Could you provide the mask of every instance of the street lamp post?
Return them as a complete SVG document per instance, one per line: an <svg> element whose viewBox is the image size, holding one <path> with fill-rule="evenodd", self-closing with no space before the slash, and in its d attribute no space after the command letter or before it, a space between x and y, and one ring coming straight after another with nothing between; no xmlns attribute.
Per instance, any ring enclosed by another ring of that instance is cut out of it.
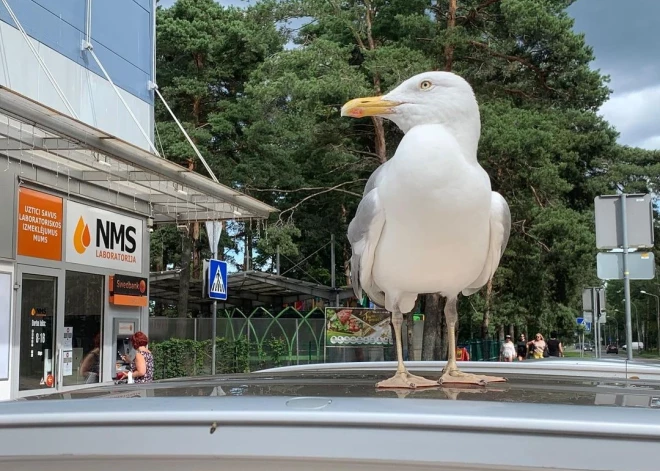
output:
<svg viewBox="0 0 660 471"><path fill-rule="evenodd" d="M641 291L641 294L647 295L656 298L656 310L657 330L658 328L657 335L657 346L659 354L660 352L660 297L656 295L649 293L645 291Z"/></svg>

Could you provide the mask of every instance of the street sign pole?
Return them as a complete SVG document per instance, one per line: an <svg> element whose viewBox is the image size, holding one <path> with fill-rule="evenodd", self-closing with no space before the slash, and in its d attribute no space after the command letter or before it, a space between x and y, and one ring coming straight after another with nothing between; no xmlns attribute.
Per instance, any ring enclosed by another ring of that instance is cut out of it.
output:
<svg viewBox="0 0 660 471"><path fill-rule="evenodd" d="M596 358L599 358L599 347L598 324L597 320L598 298L598 293L596 288L591 288L592 302L592 324L593 328L594 348L594 354Z"/></svg>
<svg viewBox="0 0 660 471"><path fill-rule="evenodd" d="M217 300L214 299L212 305L211 313L212 317L212 362L211 373L214 377L216 373L216 351L217 323ZM216 249L212 251L212 259L217 259L217 245ZM209 277L211 276L211 272L209 269Z"/></svg>
<svg viewBox="0 0 660 471"><path fill-rule="evenodd" d="M217 259L217 251L222 229L222 224L217 221L207 221L206 226L207 234L212 255L212 259ZM213 299L211 312L212 318L212 357L211 374L216 375L216 359L217 315L217 300ZM208 274L209 278L216 275L211 273L210 267L209 266ZM209 284L209 280L204 280L204 283Z"/></svg>
<svg viewBox="0 0 660 471"><path fill-rule="evenodd" d="M621 205L620 213L622 233L623 251L624 290L625 302L626 339L627 349L627 360L632 362L632 329L631 310L630 287L630 275L628 269L628 253L629 249L628 242L627 213L626 194L622 191L620 197Z"/></svg>

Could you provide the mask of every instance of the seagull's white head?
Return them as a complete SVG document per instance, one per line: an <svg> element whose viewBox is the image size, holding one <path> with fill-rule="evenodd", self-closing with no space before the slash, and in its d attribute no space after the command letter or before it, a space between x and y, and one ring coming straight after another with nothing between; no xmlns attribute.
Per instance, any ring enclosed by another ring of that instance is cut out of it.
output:
<svg viewBox="0 0 660 471"><path fill-rule="evenodd" d="M357 118L372 116L376 116L392 120L404 133L416 126L426 124L437 124L444 125L452 131L460 141L474 142L474 153L480 134L480 119L478 105L472 88L467 81L455 74L448 72L435 71L419 74L405 81L388 93L382 96L359 98L347 102L341 109L341 115Z"/></svg>

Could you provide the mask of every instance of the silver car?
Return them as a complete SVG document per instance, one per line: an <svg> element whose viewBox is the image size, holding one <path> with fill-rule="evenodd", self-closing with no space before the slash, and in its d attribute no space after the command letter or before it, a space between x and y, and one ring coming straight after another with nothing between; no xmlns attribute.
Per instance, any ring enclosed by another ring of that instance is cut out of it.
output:
<svg viewBox="0 0 660 471"><path fill-rule="evenodd" d="M392 372L393 363L361 363L291 367L242 375L167 380L144 385L106 386L0 404L0 469L64 471L134 469L142 471L196 470L385 470L506 471L529 470L657 471L660 452L660 367L618 360L582 361L567 358L511 363L464 362L461 368L469 372L505 375L509 382L468 389L441 387L423 390L377 390L374 384ZM428 377L438 377L443 363L409 363L410 370Z"/></svg>

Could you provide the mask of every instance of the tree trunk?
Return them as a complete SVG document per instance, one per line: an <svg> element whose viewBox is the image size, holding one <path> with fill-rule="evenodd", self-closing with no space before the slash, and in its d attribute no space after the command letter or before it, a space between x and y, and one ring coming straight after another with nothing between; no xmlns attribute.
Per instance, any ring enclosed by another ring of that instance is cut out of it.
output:
<svg viewBox="0 0 660 471"><path fill-rule="evenodd" d="M250 220L249 223L245 223L245 232L244 255L244 270L248 271L252 270L252 224Z"/></svg>
<svg viewBox="0 0 660 471"><path fill-rule="evenodd" d="M451 37L451 31L455 26L456 22L457 0L449 0L449 6L447 18L447 30L450 31L450 39L445 46L445 71L451 71L453 67L453 63L454 47Z"/></svg>
<svg viewBox="0 0 660 471"><path fill-rule="evenodd" d="M408 360L413 361L415 360L414 345L414 320L413 320L415 309L406 315L407 344Z"/></svg>
<svg viewBox="0 0 660 471"><path fill-rule="evenodd" d="M344 262L343 266L343 270L345 279L345 286L351 286L350 265L350 261L351 255L350 246L348 243L347 238L344 238L342 244L342 253ZM348 223L347 222L347 209L343 203L341 206L341 219L344 224Z"/></svg>
<svg viewBox="0 0 660 471"><path fill-rule="evenodd" d="M226 230L226 221L222 221L221 224L221 235L217 250L217 259L220 260L225 260L224 254L225 250L225 248L222 242L222 235Z"/></svg>
<svg viewBox="0 0 660 471"><path fill-rule="evenodd" d="M448 346L447 342L448 328L444 314L444 306L446 302L446 298L440 297L442 307L440 315L436 317L436 328L439 333L438 337L436 339L433 360L437 361L446 360L448 356Z"/></svg>
<svg viewBox="0 0 660 471"><path fill-rule="evenodd" d="M201 258L201 248L199 243L200 235L200 226L199 222L195 222L191 224L192 234L192 279L198 280L202 278L201 271L201 265L202 267Z"/></svg>
<svg viewBox="0 0 660 471"><path fill-rule="evenodd" d="M190 285L191 259L191 253L192 249L191 242L191 238L188 233L183 233L182 237L181 264L181 269L179 277L179 288L178 311L178 318L186 318L188 314L188 304Z"/></svg>
<svg viewBox="0 0 660 471"><path fill-rule="evenodd" d="M386 149L385 132L382 118L377 117L373 117L372 120L374 124L375 134L375 150L381 164L385 163L387 159Z"/></svg>
<svg viewBox="0 0 660 471"><path fill-rule="evenodd" d="M485 340L489 338L489 329L491 309L492 287L492 279L490 279L487 284L486 299L486 303L481 330L481 337Z"/></svg>
<svg viewBox="0 0 660 471"><path fill-rule="evenodd" d="M423 331L422 350L422 361L428 361L439 360L442 355L443 341L444 308L445 300L438 294L428 294L424 296L424 310L425 318Z"/></svg>
<svg viewBox="0 0 660 471"><path fill-rule="evenodd" d="M201 251L198 243L200 236L200 226L198 222L188 223L188 232L192 240L191 239L192 278L196 280L201 278ZM189 158L187 164L188 170L193 171L195 170L195 163L193 158ZM196 104L194 109L198 110L198 105Z"/></svg>

